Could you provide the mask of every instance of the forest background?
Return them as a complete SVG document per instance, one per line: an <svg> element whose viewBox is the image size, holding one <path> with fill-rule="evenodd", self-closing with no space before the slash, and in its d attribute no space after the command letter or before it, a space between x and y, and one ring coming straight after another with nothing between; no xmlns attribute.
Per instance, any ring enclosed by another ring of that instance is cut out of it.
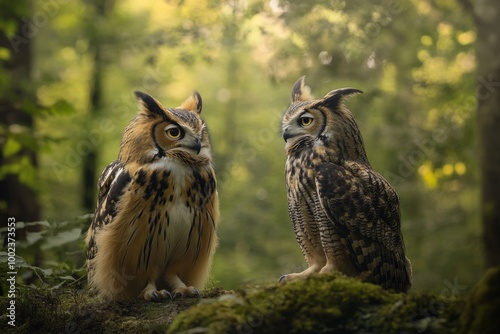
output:
<svg viewBox="0 0 500 334"><path fill-rule="evenodd" d="M1 124L0 195L1 226L6 226L8 216L18 221L17 253L29 263L45 268L39 274L73 278L84 277L84 235L95 207L97 178L106 165L117 157L122 130L138 110L132 93L135 89L149 93L169 107L177 106L196 88L203 97L203 115L211 133L221 206L220 241L212 272L215 283L229 290L247 282L275 281L283 274L301 270L305 265L289 221L284 180L285 146L280 134L280 119L290 100L291 85L303 74L317 98L334 89L349 86L365 91L347 102L359 125L372 166L389 180L400 196L403 233L414 273L414 289L463 293L471 288L491 261L485 253L481 189L483 149L477 116L481 101L489 101L499 86L491 75L478 73L478 22L469 1L437 0L324 1L238 0L226 1L104 0L74 1L64 0L32 1L0 1L0 72Z"/></svg>

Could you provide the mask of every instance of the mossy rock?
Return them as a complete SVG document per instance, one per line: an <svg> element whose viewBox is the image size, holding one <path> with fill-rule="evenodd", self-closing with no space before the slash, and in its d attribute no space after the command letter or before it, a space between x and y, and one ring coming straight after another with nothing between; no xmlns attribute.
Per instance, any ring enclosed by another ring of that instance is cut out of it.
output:
<svg viewBox="0 0 500 334"><path fill-rule="evenodd" d="M248 287L230 295L222 295L217 301L201 303L180 314L169 327L168 333L324 333L328 332L345 333L365 333L369 332L386 333L455 333L458 327L458 320L463 300L456 298L449 298L432 294L398 294L390 292L372 284L338 274L331 275L314 275L306 279L293 281L282 285L274 284Z"/></svg>
<svg viewBox="0 0 500 334"><path fill-rule="evenodd" d="M500 330L500 267L495 267L488 270L470 293L468 297L464 311L461 317L462 327L460 334L468 333L495 334Z"/></svg>

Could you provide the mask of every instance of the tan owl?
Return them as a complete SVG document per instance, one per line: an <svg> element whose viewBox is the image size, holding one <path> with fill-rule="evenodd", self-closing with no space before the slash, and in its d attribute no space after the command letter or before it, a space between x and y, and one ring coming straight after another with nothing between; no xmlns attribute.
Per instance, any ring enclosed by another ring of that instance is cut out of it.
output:
<svg viewBox="0 0 500 334"><path fill-rule="evenodd" d="M179 108L165 108L155 99L145 93L135 92L140 110L127 126L122 137L118 159L106 167L98 182L99 193L95 215L87 235L87 265L89 286L107 300L120 300L140 298L150 301L158 301L162 299L184 297L198 297L206 281L217 242L216 232L219 215L218 198L209 137L205 123L201 119L202 99L196 91Z"/></svg>
<svg viewBox="0 0 500 334"><path fill-rule="evenodd" d="M286 178L289 213L297 240L309 267L302 272L284 275L279 280L283 282L317 272L324 273L339 271L350 276L363 275L366 279L387 289L404 292L411 288L412 271L410 262L405 255L405 247L400 227L400 212L398 195L388 182L378 173L372 169L366 155L362 136L351 112L344 107L344 100L351 95L362 92L353 88L344 88L331 91L323 99L313 100L302 76L292 88L291 104L285 113L282 122L283 137L286 142L287 161L286 166Z"/></svg>

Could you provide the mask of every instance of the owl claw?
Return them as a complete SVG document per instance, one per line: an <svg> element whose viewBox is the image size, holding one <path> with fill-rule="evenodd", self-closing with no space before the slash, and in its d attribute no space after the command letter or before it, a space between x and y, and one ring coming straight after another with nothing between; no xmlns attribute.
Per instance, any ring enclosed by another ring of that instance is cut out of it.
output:
<svg viewBox="0 0 500 334"><path fill-rule="evenodd" d="M193 287L182 287L174 289L173 294L173 299L191 297L197 298L201 298L201 294L199 290L197 288Z"/></svg>
<svg viewBox="0 0 500 334"><path fill-rule="evenodd" d="M163 300L171 300L173 299L171 293L166 290L162 290L158 291L152 289L148 291L143 291L139 296L140 299L143 299L147 301L160 302Z"/></svg>
<svg viewBox="0 0 500 334"><path fill-rule="evenodd" d="M287 281L286 280L287 275L283 275L279 278L278 283L280 283Z"/></svg>
<svg viewBox="0 0 500 334"><path fill-rule="evenodd" d="M161 298L164 299L168 299L172 300L173 298L171 294L166 290L162 290L158 292Z"/></svg>
<svg viewBox="0 0 500 334"><path fill-rule="evenodd" d="M151 295L152 298L151 299L156 302L160 302L161 300L161 299L158 294L157 291L153 291Z"/></svg>

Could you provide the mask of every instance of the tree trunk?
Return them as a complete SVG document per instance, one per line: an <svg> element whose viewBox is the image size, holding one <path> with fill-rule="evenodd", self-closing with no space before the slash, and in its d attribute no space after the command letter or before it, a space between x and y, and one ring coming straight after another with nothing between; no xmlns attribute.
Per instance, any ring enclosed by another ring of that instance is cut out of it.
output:
<svg viewBox="0 0 500 334"><path fill-rule="evenodd" d="M82 170L83 192L83 206L86 211L90 212L94 210L97 179L98 148L93 145L83 161ZM89 118L92 120L97 116L102 106L102 71L101 50L100 41L93 41L94 57L94 65L92 73L90 92L90 103Z"/></svg>
<svg viewBox="0 0 500 334"><path fill-rule="evenodd" d="M94 18L90 23L87 30L89 39L90 47L93 53L93 67L91 76L89 100L89 125L93 125L93 120L100 114L103 104L102 91L103 93L102 83L104 74L105 62L103 55L103 46L105 42L105 36L103 36L101 27L106 24L105 20L112 10L115 2L114 0L93 0L88 3L92 8ZM99 151L98 147L92 146L90 150L83 160L82 169L82 204L84 209L88 212L92 212L95 207L97 176L99 171L97 171Z"/></svg>
<svg viewBox="0 0 500 334"><path fill-rule="evenodd" d="M474 16L477 28L476 56L477 60L477 79L476 94L478 105L478 130L480 149L480 158L482 179L481 184L482 191L481 210L484 238L486 267L500 266L500 2L496 0L479 0L474 3Z"/></svg>
<svg viewBox="0 0 500 334"><path fill-rule="evenodd" d="M3 146L12 130L31 136L34 130L34 120L32 114L23 109L23 101L34 101L30 81L32 62L31 64L32 55L31 48L32 36L27 36L30 32L26 22L21 19L28 17L31 10L30 1L23 0L18 7L14 9L5 4L0 6L1 12L0 17L1 21L8 15L17 22L17 30L13 36L7 37L4 32L0 30L0 48L7 48L10 52L10 60L0 61L0 75L7 79L7 84L2 89L3 94L0 98L0 149L3 153ZM0 206L0 226L6 226L8 218L13 217L17 221L36 221L40 219L40 207L35 190L21 181L18 174L7 174L0 182L0 202L4 202ZM15 163L24 157L28 157L29 161L33 166L37 167L37 154L32 148L22 147L17 153L9 157L0 154L0 167ZM21 239L22 235L17 237Z"/></svg>

